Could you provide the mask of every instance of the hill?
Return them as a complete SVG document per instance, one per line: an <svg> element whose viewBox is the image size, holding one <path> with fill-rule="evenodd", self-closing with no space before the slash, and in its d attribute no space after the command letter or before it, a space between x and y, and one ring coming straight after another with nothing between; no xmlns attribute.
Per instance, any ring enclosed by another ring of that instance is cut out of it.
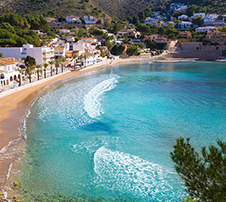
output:
<svg viewBox="0 0 226 202"><path fill-rule="evenodd" d="M152 8L155 3L154 1L146 0L0 0L0 14L5 14L10 12L16 13L23 16L24 15L31 13L41 14L45 16L55 17L59 18L61 16L70 15L74 15L82 17L82 16L87 15L100 16L104 14L110 15L111 17L116 18L123 20L129 16L133 16L137 14L141 10L148 8Z"/></svg>

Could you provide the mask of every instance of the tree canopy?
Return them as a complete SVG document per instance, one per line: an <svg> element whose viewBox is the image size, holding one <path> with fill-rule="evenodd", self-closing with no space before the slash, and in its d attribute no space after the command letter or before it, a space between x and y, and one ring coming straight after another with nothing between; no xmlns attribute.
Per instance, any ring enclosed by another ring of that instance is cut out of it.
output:
<svg viewBox="0 0 226 202"><path fill-rule="evenodd" d="M112 54L118 56L119 55L125 50L125 46L120 45L116 45L112 48L111 53Z"/></svg>
<svg viewBox="0 0 226 202"><path fill-rule="evenodd" d="M0 45L8 47L13 46L19 47L27 43L34 44L32 45L39 46L40 44L39 38L38 34L33 31L29 30L24 30L30 27L26 18L24 18L16 14L9 13L0 17Z"/></svg>
<svg viewBox="0 0 226 202"><path fill-rule="evenodd" d="M139 51L138 46L135 44L133 44L133 45L127 48L126 53L130 56L134 55L138 55Z"/></svg>
<svg viewBox="0 0 226 202"><path fill-rule="evenodd" d="M195 149L191 146L189 138L185 141L184 138L178 138L173 152L171 152L171 157L175 164L176 169L179 174L184 180L189 193L192 197L202 201L209 201L214 202L219 201L226 201L226 144L221 141L217 141L217 146L213 145L209 146L208 149L204 146L200 155Z"/></svg>

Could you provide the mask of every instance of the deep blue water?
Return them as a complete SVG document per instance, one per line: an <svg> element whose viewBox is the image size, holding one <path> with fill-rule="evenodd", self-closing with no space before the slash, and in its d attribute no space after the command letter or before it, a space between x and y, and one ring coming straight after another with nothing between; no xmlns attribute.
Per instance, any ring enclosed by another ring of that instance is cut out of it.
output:
<svg viewBox="0 0 226 202"><path fill-rule="evenodd" d="M63 84L40 97L31 109L31 113L26 121L27 147L21 165L21 171L18 177L24 191L26 190L25 199L32 200L39 197L47 200L65 198L69 200L72 198L77 200L122 201L181 201L187 194L183 182L176 172L170 154L178 137L191 138L192 145L198 150L202 146L206 146L215 143L217 139L225 140L226 126L226 69L225 64L201 62L189 63L144 64L110 67L104 70L86 75Z"/></svg>

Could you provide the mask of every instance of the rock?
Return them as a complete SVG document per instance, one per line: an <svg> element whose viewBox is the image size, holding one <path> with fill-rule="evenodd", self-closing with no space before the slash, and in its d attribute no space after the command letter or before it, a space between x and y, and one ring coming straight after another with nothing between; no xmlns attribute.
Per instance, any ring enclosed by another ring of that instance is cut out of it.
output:
<svg viewBox="0 0 226 202"><path fill-rule="evenodd" d="M11 184L13 184L13 186L16 186L14 187L19 186L19 182L15 181Z"/></svg>

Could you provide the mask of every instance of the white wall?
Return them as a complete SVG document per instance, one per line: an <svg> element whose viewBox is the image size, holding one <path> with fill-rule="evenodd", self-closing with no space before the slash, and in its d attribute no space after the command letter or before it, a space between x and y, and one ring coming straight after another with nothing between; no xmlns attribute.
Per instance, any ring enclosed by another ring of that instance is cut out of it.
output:
<svg viewBox="0 0 226 202"><path fill-rule="evenodd" d="M23 49L22 47L18 47L0 48L0 53L4 54L3 55L3 57L13 57L17 59L21 59L21 60L25 59L28 55L35 58L37 64L43 64L43 52L48 51L46 52L51 52L52 50L51 48L47 47L33 47L33 45L23 45ZM52 56L53 58L54 56L54 51L53 49Z"/></svg>

